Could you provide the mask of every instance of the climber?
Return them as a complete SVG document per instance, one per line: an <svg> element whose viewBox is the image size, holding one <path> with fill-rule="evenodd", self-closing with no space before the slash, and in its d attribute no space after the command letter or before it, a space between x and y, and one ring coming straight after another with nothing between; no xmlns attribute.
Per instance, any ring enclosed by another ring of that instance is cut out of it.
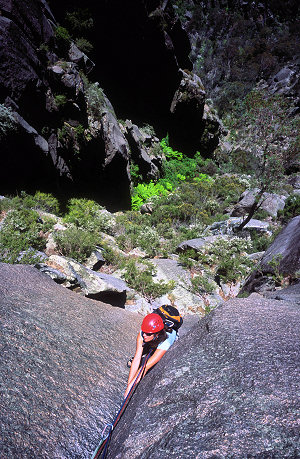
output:
<svg viewBox="0 0 300 459"><path fill-rule="evenodd" d="M176 339L177 334L175 330L165 329L165 325L162 318L159 314L151 313L146 316L142 322L141 329L137 337L136 349L135 356L128 363L128 367L130 364L130 369L127 388L125 394L125 399L134 383L138 383L141 378L160 360ZM150 356L147 361L144 370L136 380L138 374L149 352L151 352Z"/></svg>

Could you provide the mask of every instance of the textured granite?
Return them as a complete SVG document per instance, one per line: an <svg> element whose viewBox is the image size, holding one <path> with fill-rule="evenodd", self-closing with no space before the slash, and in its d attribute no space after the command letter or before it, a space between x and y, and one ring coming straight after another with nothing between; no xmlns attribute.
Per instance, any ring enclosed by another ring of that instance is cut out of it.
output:
<svg viewBox="0 0 300 459"><path fill-rule="evenodd" d="M125 413L113 433L108 459L157 459L254 458L300 458L300 445L299 441L300 423L299 339L300 335L300 307L295 303L266 299L255 293L246 299L232 299L195 325L190 333L184 335L145 378L137 389Z"/></svg>
<svg viewBox="0 0 300 459"><path fill-rule="evenodd" d="M90 458L105 424L112 421L122 401L128 374L126 364L128 357L134 352L136 336L141 320L141 316L81 296L58 285L48 276L29 266L13 265L0 264L0 459L19 458Z"/></svg>

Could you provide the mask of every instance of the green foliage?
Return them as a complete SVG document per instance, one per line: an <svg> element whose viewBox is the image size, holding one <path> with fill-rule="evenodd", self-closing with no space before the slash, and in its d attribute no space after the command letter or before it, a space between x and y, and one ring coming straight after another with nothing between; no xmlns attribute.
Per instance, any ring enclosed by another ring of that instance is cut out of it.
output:
<svg viewBox="0 0 300 459"><path fill-rule="evenodd" d="M137 186L142 180L142 176L140 173L139 166L136 164L131 162L130 169L131 178L133 186Z"/></svg>
<svg viewBox="0 0 300 459"><path fill-rule="evenodd" d="M122 264L123 260L120 254L115 250L107 244L105 242L101 242L102 253L103 257L105 260L106 265L110 265L112 267L116 269L122 267Z"/></svg>
<svg viewBox="0 0 300 459"><path fill-rule="evenodd" d="M78 8L73 11L66 12L66 21L70 29L75 35L84 33L92 29L94 24L91 12L88 8Z"/></svg>
<svg viewBox="0 0 300 459"><path fill-rule="evenodd" d="M54 239L57 245L58 251L63 255L72 258L81 263L85 261L89 257L91 253L96 247L97 243L99 243L99 236L96 234L77 227L72 226L63 231L61 231L54 233Z"/></svg>
<svg viewBox="0 0 300 459"><path fill-rule="evenodd" d="M271 243L273 238L266 234L260 234L255 232L251 232L251 236L252 248L251 252L255 253L256 252L262 252L266 250L269 246Z"/></svg>
<svg viewBox="0 0 300 459"><path fill-rule="evenodd" d="M210 271L214 275L219 277L224 282L235 282L242 279L250 272L254 265L253 261L246 255L252 251L252 246L251 241L234 237L228 240L220 238L211 246L206 249L204 249L196 254L196 258L198 265Z"/></svg>
<svg viewBox="0 0 300 459"><path fill-rule="evenodd" d="M252 90L237 107L235 116L235 120L231 127L231 132L243 139L246 146L245 150L244 165L247 170L254 176L257 182L257 186L264 191L276 191L280 189L285 167L294 160L299 149L299 114L293 117L289 116L289 106L288 102L284 96L276 94L271 95L261 90ZM240 165L242 161L238 161L231 157L233 168L235 164Z"/></svg>
<svg viewBox="0 0 300 459"><path fill-rule="evenodd" d="M292 218L298 215L300 215L300 196L295 194L290 196L289 196L285 202L285 204L284 209L278 212L278 217L285 223L286 223Z"/></svg>
<svg viewBox="0 0 300 459"><path fill-rule="evenodd" d="M103 212L103 208L94 201L85 199L75 198L71 198L68 202L67 206L68 212L64 217L64 222L73 224L73 225L78 228L84 229L89 232L97 232L101 231L111 233L113 229L114 223L110 215Z"/></svg>
<svg viewBox="0 0 300 459"><path fill-rule="evenodd" d="M217 265L216 274L219 275L222 280L226 282L234 282L241 279L247 275L253 267L253 262L246 255L246 253L251 251L251 242L243 239L233 238L227 241L220 239L214 244L210 251Z"/></svg>
<svg viewBox="0 0 300 459"><path fill-rule="evenodd" d="M59 95L55 95L54 99L55 103L58 108L63 107L66 105L67 101L67 97L63 94L57 94Z"/></svg>
<svg viewBox="0 0 300 459"><path fill-rule="evenodd" d="M138 210L141 206L144 203L152 197L155 196L164 196L168 194L168 192L166 188L160 183L156 183L156 184L152 181L148 184L138 184L134 189L132 199L132 209L134 210Z"/></svg>
<svg viewBox="0 0 300 459"><path fill-rule="evenodd" d="M278 255L274 255L270 261L269 260L268 265L272 268L274 275L273 273L273 278L277 285L281 285L282 282L284 278L284 276L280 271L280 263L283 257L282 254L276 254Z"/></svg>
<svg viewBox="0 0 300 459"><path fill-rule="evenodd" d="M75 41L76 46L84 53L87 54L91 53L93 50L93 46L91 42L86 39L82 37L78 38Z"/></svg>
<svg viewBox="0 0 300 459"><path fill-rule="evenodd" d="M57 215L59 214L59 203L57 199L51 194L46 193L38 191L33 195L28 194L24 191L22 191L19 196L17 196L7 199L0 201L0 210L3 205L7 208L2 210L13 209L23 209L21 208L40 210L47 212L53 213Z"/></svg>
<svg viewBox="0 0 300 459"><path fill-rule="evenodd" d="M215 286L205 277L201 275L197 275L192 278L191 281L193 289L193 293L198 294L209 293L213 293L215 289Z"/></svg>
<svg viewBox="0 0 300 459"><path fill-rule="evenodd" d="M105 107L106 103L105 99L105 95L103 91L99 86L98 82L94 83L90 83L86 77L82 75L84 81L85 89L85 95L87 106L87 110L88 114L96 119L100 119L102 115L103 109Z"/></svg>
<svg viewBox="0 0 300 459"><path fill-rule="evenodd" d="M151 137L155 137L156 135L154 128L154 127L149 124L145 123L144 124L140 130L143 134L153 136Z"/></svg>
<svg viewBox="0 0 300 459"><path fill-rule="evenodd" d="M78 159L80 156L82 146L86 143L87 139L85 135L85 130L84 126L80 124L74 127L65 121L63 126L58 130L58 138L64 147L66 149L73 153Z"/></svg>
<svg viewBox="0 0 300 459"><path fill-rule="evenodd" d="M69 44L71 42L71 38L70 34L67 29L61 26L57 26L55 30L55 35L56 39L60 42L67 43Z"/></svg>
<svg viewBox="0 0 300 459"><path fill-rule="evenodd" d="M124 277L128 285L150 301L152 301L156 298L170 292L175 286L174 281L166 282L162 281L156 282L152 281L156 271L155 267L149 262L144 261L143 263L139 263L139 266L134 260L130 259L126 264L125 270Z"/></svg>
<svg viewBox="0 0 300 459"><path fill-rule="evenodd" d="M179 261L182 266L186 268L191 269L196 264L195 261L197 258L197 252L193 249L192 249L179 253Z"/></svg>
<svg viewBox="0 0 300 459"><path fill-rule="evenodd" d="M181 161L183 158L183 154L180 152L173 150L169 145L169 136L167 135L166 137L161 140L160 144L164 155L169 159L175 159L179 161Z"/></svg>
<svg viewBox="0 0 300 459"><path fill-rule="evenodd" d="M17 263L20 256L20 252L27 251L27 253L22 259L22 263L29 262L36 258L32 253L27 250L31 247L37 250L43 249L45 242L42 234L43 226L36 211L29 209L22 208L10 211L6 217L1 228L0 235L0 261L8 263Z"/></svg>
<svg viewBox="0 0 300 459"><path fill-rule="evenodd" d="M17 127L16 121L15 120L11 109L2 104L0 104L0 141L10 134L16 131Z"/></svg>

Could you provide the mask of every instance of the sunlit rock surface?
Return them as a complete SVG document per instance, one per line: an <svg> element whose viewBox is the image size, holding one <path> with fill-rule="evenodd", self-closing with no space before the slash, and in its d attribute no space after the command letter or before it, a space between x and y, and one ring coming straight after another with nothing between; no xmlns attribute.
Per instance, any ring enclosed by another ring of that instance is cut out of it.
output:
<svg viewBox="0 0 300 459"><path fill-rule="evenodd" d="M0 458L89 458L100 438L104 425L112 420L122 401L128 374L127 361L134 351L136 336L141 320L141 316L81 296L58 285L48 276L29 266L0 264L0 384L1 388L0 405Z"/></svg>
<svg viewBox="0 0 300 459"><path fill-rule="evenodd" d="M108 455L109 459L118 459L215 458L295 458L300 456L299 431L299 357L300 309L295 303L265 299L256 293L245 299L232 299L209 315L178 341L157 366L147 375L138 388L129 406L113 434Z"/></svg>

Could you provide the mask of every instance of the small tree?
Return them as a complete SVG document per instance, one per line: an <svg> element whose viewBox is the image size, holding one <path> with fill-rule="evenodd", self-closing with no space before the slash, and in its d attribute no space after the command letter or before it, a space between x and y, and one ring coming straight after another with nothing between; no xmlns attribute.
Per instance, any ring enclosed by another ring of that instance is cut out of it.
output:
<svg viewBox="0 0 300 459"><path fill-rule="evenodd" d="M250 143L248 150L250 166L258 183L259 191L246 219L241 224L237 229L239 231L248 223L254 214L262 204L263 193L275 191L278 189L284 175L285 168L290 161L295 158L299 144L299 116L291 117L288 114L289 105L287 100L281 95L271 95L259 90L253 90L246 97L244 103L244 115L240 118L239 127L243 127L247 134Z"/></svg>

